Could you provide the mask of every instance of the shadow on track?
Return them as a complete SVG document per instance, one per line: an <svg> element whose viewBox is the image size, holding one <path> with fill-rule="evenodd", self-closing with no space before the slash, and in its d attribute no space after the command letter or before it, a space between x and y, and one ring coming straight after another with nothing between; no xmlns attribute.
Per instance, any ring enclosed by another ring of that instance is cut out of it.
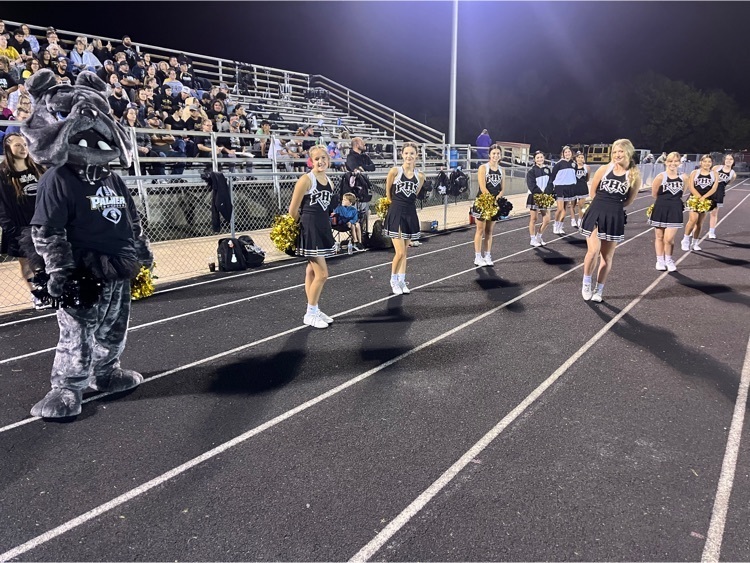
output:
<svg viewBox="0 0 750 563"><path fill-rule="evenodd" d="M521 294L522 290L521 285L502 279L494 268L477 268L478 277L475 282L486 294L489 301L495 303L501 303L512 299ZM507 310L514 312L523 312L526 308L520 300L506 307Z"/></svg>
<svg viewBox="0 0 750 563"><path fill-rule="evenodd" d="M356 321L354 330L362 334L359 354L361 359L368 362L373 361L380 363L387 361L404 353L414 347L406 335L416 318L403 310L403 299L411 299L410 295L404 296L397 296L386 301L385 308L374 312L366 317Z"/></svg>
<svg viewBox="0 0 750 563"><path fill-rule="evenodd" d="M721 284L714 284L699 282L692 279L678 272L672 273L676 280L682 285L689 288L694 289L716 299L729 303L735 303L750 307L750 297L739 292L738 290L748 289L748 286L733 287Z"/></svg>
<svg viewBox="0 0 750 563"><path fill-rule="evenodd" d="M711 383L723 394L733 402L736 400L739 383L738 373L729 366L710 357L695 347L683 345L672 332L661 327L650 325L637 320L629 314L625 314L612 328L611 332L617 336L633 343L659 361L678 372L686 381L698 380ZM622 310L605 302L591 307L603 321L608 322ZM644 365L648 365L648 361L644 359Z"/></svg>

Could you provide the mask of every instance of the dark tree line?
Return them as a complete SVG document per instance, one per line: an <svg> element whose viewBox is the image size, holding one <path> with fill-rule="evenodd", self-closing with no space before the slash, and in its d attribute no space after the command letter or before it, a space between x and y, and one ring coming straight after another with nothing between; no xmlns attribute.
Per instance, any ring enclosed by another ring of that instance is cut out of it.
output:
<svg viewBox="0 0 750 563"><path fill-rule="evenodd" d="M566 143L608 143L617 138L629 137L637 147L650 149L653 153L675 150L685 153L699 153L726 149L741 150L750 148L750 111L740 107L733 98L721 90L701 90L689 84L651 72L626 80L611 83L602 89L600 84L595 88L579 83L562 91L535 70L530 69L508 82L492 84L485 88L468 88L460 92L457 113L457 142L473 144L481 129L488 128L493 139L529 143L533 148L556 153ZM447 117L431 111L427 119L428 124L442 131L448 131Z"/></svg>

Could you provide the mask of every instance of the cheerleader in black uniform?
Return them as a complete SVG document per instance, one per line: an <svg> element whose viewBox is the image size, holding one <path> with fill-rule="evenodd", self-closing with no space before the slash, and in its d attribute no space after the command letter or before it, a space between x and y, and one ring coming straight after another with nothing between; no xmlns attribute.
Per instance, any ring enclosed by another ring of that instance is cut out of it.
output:
<svg viewBox="0 0 750 563"><path fill-rule="evenodd" d="M683 226L683 206L682 196L687 184L687 176L679 173L680 160L681 156L678 152L671 152L665 159L666 170L656 176L652 184L652 192L655 202L648 223L655 228L656 269L662 271L666 270L673 272L677 269L673 259L674 242L677 230Z"/></svg>
<svg viewBox="0 0 750 563"><path fill-rule="evenodd" d="M328 275L328 271L325 257L335 254L335 241L332 234L329 212L333 191L333 185L325 173L331 161L326 148L316 145L310 149L310 157L313 164L311 172L300 177L296 183L289 208L289 214L296 219L300 218L300 232L297 242L296 254L308 258L305 281L305 290L308 302L306 313L303 320L304 324L317 328L326 328L334 320L319 309L318 302Z"/></svg>
<svg viewBox="0 0 750 563"><path fill-rule="evenodd" d="M631 142L625 138L613 142L610 164L599 168L596 172L589 188L589 194L592 200L584 215L580 231L587 239L587 251L584 262L584 271L582 292L583 300L601 302L604 285L611 268L616 245L624 240L624 207L631 204L641 186L641 177L634 159L635 150ZM596 288L592 288L592 275L597 255L599 259Z"/></svg>
<svg viewBox="0 0 750 563"><path fill-rule="evenodd" d="M571 202L575 200L574 192L576 184L576 178L575 169L572 161L572 150L566 145L561 152L561 159L554 165L551 175L551 180L554 185L554 190L557 206L553 228L553 234L565 234L563 227L564 220L566 212L566 207L569 207ZM573 215L572 209L570 214Z"/></svg>
<svg viewBox="0 0 750 563"><path fill-rule="evenodd" d="M495 197L496 202L503 196L504 180L499 164L502 152L500 145L495 144L489 150L489 163L481 165L477 172L480 193L488 193ZM491 249L494 224L499 218L499 212L488 221L484 220L479 212L473 206L469 214L476 220L476 229L474 240L475 258L473 263L477 266L494 266L491 256Z"/></svg>
<svg viewBox="0 0 750 563"><path fill-rule="evenodd" d="M12 133L5 136L3 140L3 151L6 159L0 164L0 227L3 231L0 240L0 254L6 254L18 258L23 279L28 281L33 275L20 243L24 229L28 228L34 213L38 180L45 170L33 161L29 155L26 139L21 134ZM36 309L49 308L32 295L32 301Z"/></svg>
<svg viewBox="0 0 750 563"><path fill-rule="evenodd" d="M716 205L709 215L709 232L708 239L716 239L715 230L718 218L718 209L723 206L726 186L730 184L736 177L734 169L735 162L733 154L727 154L724 158L724 164L714 167L713 171L718 177L719 183L716 191L712 197Z"/></svg>
<svg viewBox="0 0 750 563"><path fill-rule="evenodd" d="M691 195L704 200L711 200L711 206L709 212L716 208L716 203L712 198L713 194L718 190L718 177L712 169L713 160L709 154L703 154L700 160L700 168L691 172L688 178L688 186ZM702 250L698 243L698 241L706 213L699 213L694 211L690 211L681 245L683 251L693 250L698 251Z"/></svg>
<svg viewBox="0 0 750 563"><path fill-rule="evenodd" d="M549 166L545 165L545 159L544 155L541 151L537 151L534 156L534 166L528 171L526 179L528 191L527 203L526 206L530 213L529 227L530 239L530 245L536 247L547 245L543 239L543 235L549 224L549 208L539 208L534 201L534 195L547 193L552 187L550 180L551 171ZM541 226L538 231L536 225L538 213L542 216L542 221Z"/></svg>
<svg viewBox="0 0 750 563"><path fill-rule="evenodd" d="M585 156L582 152L578 151L575 157L575 164L576 184L573 191L574 199L571 204L572 209L571 222L571 227L577 228L582 220L582 201L588 198L588 191L589 169L585 162ZM576 207L578 207L578 215L576 219Z"/></svg>
<svg viewBox="0 0 750 563"><path fill-rule="evenodd" d="M392 201L387 212L383 227L383 234L393 239L395 254L392 264L391 284L392 292L397 295L411 293L405 280L407 261L407 241L416 240L420 237L420 228L416 208L416 198L424 183L425 175L415 169L418 146L414 143L408 142L403 144L402 153L402 166L391 168L386 179L386 197Z"/></svg>

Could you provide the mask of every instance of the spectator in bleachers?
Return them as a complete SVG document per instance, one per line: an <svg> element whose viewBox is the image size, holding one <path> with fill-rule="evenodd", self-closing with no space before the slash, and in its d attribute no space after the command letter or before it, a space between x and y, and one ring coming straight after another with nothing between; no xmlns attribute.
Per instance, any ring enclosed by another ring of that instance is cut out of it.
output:
<svg viewBox="0 0 750 563"><path fill-rule="evenodd" d="M152 149L150 134L140 132L136 132L136 147L134 147L140 157L154 157L158 156ZM138 116L138 110L135 104L132 103L128 105L121 121L125 127L140 128L146 128L147 126ZM144 172L154 174L163 174L163 164L159 167L159 163L155 163L151 165L145 165L140 168ZM135 173L135 167L133 163L129 170L131 175Z"/></svg>
<svg viewBox="0 0 750 563"><path fill-rule="evenodd" d="M174 69L177 74L179 71L179 63L176 55L171 55L168 60L168 66L170 69Z"/></svg>
<svg viewBox="0 0 750 563"><path fill-rule="evenodd" d="M158 80L156 73L157 67L153 64L149 64L145 63L145 59L144 58L145 70L144 82L149 79L153 79L159 86L164 82Z"/></svg>
<svg viewBox="0 0 750 563"><path fill-rule="evenodd" d="M25 70L22 71L21 79L25 82L29 77L38 72L41 67L39 62L37 58L33 58L27 62Z"/></svg>
<svg viewBox="0 0 750 563"><path fill-rule="evenodd" d="M113 61L110 59L106 59L103 63L102 67L97 70L96 73L98 77L108 84L110 83L110 76L113 75L117 78Z"/></svg>
<svg viewBox="0 0 750 563"><path fill-rule="evenodd" d="M13 118L13 114L12 110L8 107L9 101L9 96L6 91L0 88L0 120L10 120ZM8 126L0 126L0 131L5 131Z"/></svg>
<svg viewBox="0 0 750 563"><path fill-rule="evenodd" d="M169 84L172 88L172 90L175 95L179 95L184 90L186 90L181 82L177 79L177 75L175 69L169 69L167 79L163 83L163 85Z"/></svg>
<svg viewBox="0 0 750 563"><path fill-rule="evenodd" d="M223 103L220 99L216 99L211 102L211 106L206 112L207 116L215 123L217 132L219 130L218 127L221 123L225 121L227 117L227 113Z"/></svg>
<svg viewBox="0 0 750 563"><path fill-rule="evenodd" d="M18 83L10 73L10 62L8 58L4 56L0 56L0 91L4 91L6 96L18 89Z"/></svg>
<svg viewBox="0 0 750 563"><path fill-rule="evenodd" d="M168 117L167 116L164 120L165 127L169 130L185 130L187 127L185 120L182 117L182 110L177 107L173 107Z"/></svg>
<svg viewBox="0 0 750 563"><path fill-rule="evenodd" d="M351 150L347 156L345 167L348 171L356 173L361 172L371 172L375 171L375 166L371 159L365 152L366 146L364 140L360 137L354 137L351 142Z"/></svg>
<svg viewBox="0 0 750 563"><path fill-rule="evenodd" d="M136 79L143 84L144 80L146 76L146 68L144 59L139 55L136 58L136 64L132 67L131 72Z"/></svg>
<svg viewBox="0 0 750 563"><path fill-rule="evenodd" d="M304 158L302 158L302 149L301 140L292 138L286 143L286 149L289 157L292 161L293 171L298 172L304 172L306 167ZM305 134L302 128L298 128L294 134L294 137L301 137Z"/></svg>
<svg viewBox="0 0 750 563"><path fill-rule="evenodd" d="M136 97L134 101L137 106L138 110L138 116L141 121L145 121L150 113L154 112L155 108L153 103L148 98L148 91L144 88L139 88L136 93Z"/></svg>
<svg viewBox="0 0 750 563"><path fill-rule="evenodd" d="M138 53L129 36L125 35L122 39L122 43L115 49L115 53L123 53L125 56L130 67L135 67L138 55Z"/></svg>
<svg viewBox="0 0 750 563"><path fill-rule="evenodd" d="M123 115L129 104L129 100L123 90L122 86L119 82L115 82L112 94L108 99L112 112L118 120L122 119Z"/></svg>
<svg viewBox="0 0 750 563"><path fill-rule="evenodd" d="M0 57L5 57L8 59L10 67L12 68L23 63L24 62L21 57L17 50L13 47L9 45L8 38L4 35L0 35ZM20 77L20 73L18 76Z"/></svg>
<svg viewBox="0 0 750 563"><path fill-rule="evenodd" d="M194 84L193 75L189 71L187 61L182 61L179 66L179 71L177 75L178 80L188 89L194 89Z"/></svg>
<svg viewBox="0 0 750 563"><path fill-rule="evenodd" d="M13 36L8 40L8 45L14 47L20 56L24 65L33 58L34 54L28 41L25 40L24 33L20 27L14 31Z"/></svg>
<svg viewBox="0 0 750 563"><path fill-rule="evenodd" d="M25 42L26 40L29 44L33 53L35 54L39 52L40 46L37 38L31 33L30 29L27 24L22 24L20 27L23 31Z"/></svg>
<svg viewBox="0 0 750 563"><path fill-rule="evenodd" d="M126 60L121 60L117 66L116 74L119 82L120 82L130 98L134 100L135 94L135 90L140 86L140 82L135 79L130 71L129 65Z"/></svg>
<svg viewBox="0 0 750 563"><path fill-rule="evenodd" d="M308 138L302 141L302 152L301 156L306 159L310 156L309 151L312 147L316 145L317 141L314 137L314 126L310 124L304 127L303 137Z"/></svg>
<svg viewBox="0 0 750 563"><path fill-rule="evenodd" d="M177 106L172 97L171 85L165 85L159 89L159 93L154 95L154 103L156 108L164 115L164 119L166 120L167 116L171 116L174 110Z"/></svg>
<svg viewBox="0 0 750 563"><path fill-rule="evenodd" d="M86 50L83 41L77 40L73 49L70 54L71 70L75 76L76 75L84 70L96 72L102 67L101 63L92 52Z"/></svg>
<svg viewBox="0 0 750 563"><path fill-rule="evenodd" d="M268 157L268 138L259 138L255 140L258 145L259 156L264 157ZM269 121L264 119L261 123L259 129L254 133L257 135L270 135L271 131L271 125Z"/></svg>
<svg viewBox="0 0 750 563"><path fill-rule="evenodd" d="M200 108L197 104L192 104L187 108L189 113L187 118L183 120L185 124L185 129L189 131L198 131L202 130L203 122L208 117L201 115Z"/></svg>
<svg viewBox="0 0 750 563"><path fill-rule="evenodd" d="M477 137L476 142L476 146L480 148L477 149L477 158L481 160L489 160L489 147L492 146L493 142L489 134L487 129L483 129L479 136Z"/></svg>
<svg viewBox="0 0 750 563"><path fill-rule="evenodd" d="M7 127L6 131L6 135L9 135L13 133L20 133L20 124L24 121L30 117L30 109L23 106L16 108L13 117L12 115L11 120L20 123L17 125L11 125Z"/></svg>
<svg viewBox="0 0 750 563"><path fill-rule="evenodd" d="M210 136L203 135L197 136L195 142L197 150L197 156L200 158L212 158L213 152L213 145ZM205 133L209 133L213 132L213 123L210 119L206 118L202 120L201 131Z"/></svg>
<svg viewBox="0 0 750 563"><path fill-rule="evenodd" d="M40 50L49 50L54 58L60 55L66 56L67 52L61 47L56 31L52 28L48 28L46 35L46 43L41 45ZM50 49L53 45L55 49Z"/></svg>
<svg viewBox="0 0 750 563"><path fill-rule="evenodd" d="M94 38L91 44L93 53L99 61L114 60L114 50L111 42L107 42L106 46L100 39Z"/></svg>
<svg viewBox="0 0 750 563"><path fill-rule="evenodd" d="M61 55L58 59L56 67L53 72L58 83L73 83L73 77L71 73L68 69L68 59Z"/></svg>
<svg viewBox="0 0 750 563"><path fill-rule="evenodd" d="M342 157L346 160L351 150L350 134L348 130L344 129L340 132L339 137L340 141L339 141L337 146Z"/></svg>
<svg viewBox="0 0 750 563"><path fill-rule="evenodd" d="M7 29L4 21L0 19L0 35L5 35L7 38L10 35L8 29Z"/></svg>
<svg viewBox="0 0 750 563"><path fill-rule="evenodd" d="M48 68L54 71L54 66L51 53L46 49L44 50L40 50L37 56L40 62L41 69Z"/></svg>
<svg viewBox="0 0 750 563"><path fill-rule="evenodd" d="M168 78L169 65L166 61L160 60L157 64L156 76L159 83L163 84Z"/></svg>
<svg viewBox="0 0 750 563"><path fill-rule="evenodd" d="M178 157L185 158L185 150L179 151L175 150L177 140L171 133L165 132L160 132L151 134L152 149L159 157ZM163 129L164 125L156 113L150 114L147 122L149 127L156 129ZM186 164L185 162L177 162L172 164L172 174L181 175L184 171ZM165 165L161 163L161 173L165 173ZM184 148L184 142L180 145Z"/></svg>
<svg viewBox="0 0 750 563"><path fill-rule="evenodd" d="M237 104L234 108L232 113L238 116L240 125L241 132L246 133L250 133L252 128L250 119L245 109L241 104Z"/></svg>
<svg viewBox="0 0 750 563"><path fill-rule="evenodd" d="M112 74L108 76L107 91L108 96L112 94L114 90L114 85L119 82L116 74ZM127 93L125 93L126 98L127 97ZM128 101L133 101L129 99L128 97Z"/></svg>

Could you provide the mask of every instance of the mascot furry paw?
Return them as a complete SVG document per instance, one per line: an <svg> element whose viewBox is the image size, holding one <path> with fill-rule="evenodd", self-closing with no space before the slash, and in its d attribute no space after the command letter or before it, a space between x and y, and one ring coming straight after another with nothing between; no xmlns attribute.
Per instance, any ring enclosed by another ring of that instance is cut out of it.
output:
<svg viewBox="0 0 750 563"><path fill-rule="evenodd" d="M38 278L45 280L46 290L60 306L57 313L60 334L51 376L52 390L32 408L31 415L47 418L71 417L81 413L82 393L87 389L107 392L123 391L137 386L144 380L138 372L121 369L119 359L124 349L130 311L130 282L142 265L152 267L153 258L148 241L142 230L134 202L121 178L109 170L109 163L117 159L125 168L130 165L132 148L125 129L113 119L107 100L105 84L93 73L82 71L74 84L58 84L51 70L42 70L28 79L26 86L35 102L33 114L21 127L29 143L29 151L36 161L50 167L40 179L35 213L31 223L30 243L37 254L29 261ZM96 293L70 298L65 293L93 287Z"/></svg>

